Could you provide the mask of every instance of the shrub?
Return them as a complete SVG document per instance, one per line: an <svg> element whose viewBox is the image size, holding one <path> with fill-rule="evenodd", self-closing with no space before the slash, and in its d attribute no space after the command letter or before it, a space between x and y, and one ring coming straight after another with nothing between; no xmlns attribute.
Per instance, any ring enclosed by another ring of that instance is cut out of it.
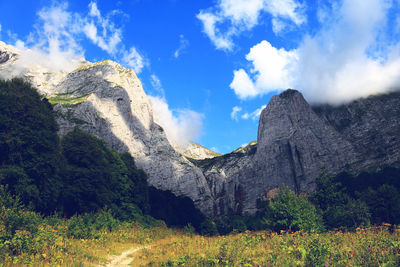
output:
<svg viewBox="0 0 400 267"><path fill-rule="evenodd" d="M283 230L295 231L302 230L310 230L323 231L323 222L314 205L308 201L305 196L298 196L286 186L279 189L279 190L277 195L272 199L269 202L264 219L264 222L266 226L276 231Z"/></svg>

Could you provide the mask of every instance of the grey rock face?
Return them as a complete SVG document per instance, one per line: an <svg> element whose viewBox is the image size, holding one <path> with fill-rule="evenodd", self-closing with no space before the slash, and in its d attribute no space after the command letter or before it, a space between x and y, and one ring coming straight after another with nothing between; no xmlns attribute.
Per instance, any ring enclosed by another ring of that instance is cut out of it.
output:
<svg viewBox="0 0 400 267"><path fill-rule="evenodd" d="M313 181L323 170L331 174L336 174L342 171L356 173L367 168L395 162L400 160L400 92L384 96L377 96L359 100L346 105L335 107L327 105L312 108L304 99L300 93L294 90L288 90L278 95L273 97L268 105L261 113L258 134L258 142L236 152L212 159L196 162L203 170L215 200L214 215L233 214L254 214L257 210L257 201L265 200L274 189L284 184L298 192L313 190Z"/></svg>
<svg viewBox="0 0 400 267"><path fill-rule="evenodd" d="M400 160L400 92L395 92L387 94L374 96L354 101L348 104L335 107L334 106L324 105L313 107L314 111L329 124L333 126L341 135L345 139L350 142L358 154L351 168L356 172L379 165L390 164Z"/></svg>

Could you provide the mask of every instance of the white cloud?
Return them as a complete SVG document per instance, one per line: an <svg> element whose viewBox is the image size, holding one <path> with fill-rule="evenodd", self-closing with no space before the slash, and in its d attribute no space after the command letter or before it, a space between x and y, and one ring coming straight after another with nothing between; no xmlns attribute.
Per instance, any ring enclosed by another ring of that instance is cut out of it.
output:
<svg viewBox="0 0 400 267"><path fill-rule="evenodd" d="M185 39L184 35L180 34L182 35L179 36L180 40L178 49L174 52L174 57L177 58L182 54L189 45L189 41L186 39Z"/></svg>
<svg viewBox="0 0 400 267"><path fill-rule="evenodd" d="M69 71L76 67L83 57L84 53L77 40L76 36L79 32L79 28L81 24L80 18L75 16L67 11L67 3L63 3L49 7L45 7L38 12L38 22L34 25L35 31L31 32L26 41L19 40L16 36L11 36L16 40L15 45L20 51L20 56L15 66L15 75L25 67L38 64L46 68L53 70L64 70Z"/></svg>
<svg viewBox="0 0 400 267"><path fill-rule="evenodd" d="M123 59L122 63L139 73L146 64L146 59L132 46L128 51L122 43L122 28L116 26L112 19L116 14L120 14L121 12L114 10L103 16L100 12L95 1L91 1L88 7L89 9L87 14L78 13L69 11L67 2L55 2L50 6L44 7L37 13L38 17L37 21L34 26L34 31L31 32L26 40L19 40L15 34L9 33L10 39L15 40L15 46L21 50L19 64L21 68L31 64L37 64L52 70L64 70L69 71L76 67L84 57L84 50L81 43L84 38L87 38L100 48L108 53L110 57L116 60Z"/></svg>
<svg viewBox="0 0 400 267"><path fill-rule="evenodd" d="M92 2L89 4L89 8L90 10L89 15L93 17L100 17L101 15L99 10L98 9L97 4L96 2Z"/></svg>
<svg viewBox="0 0 400 267"><path fill-rule="evenodd" d="M249 72L254 76L253 81L244 69L241 69L234 71L234 77L230 86L234 91L237 96L241 99L251 98L261 94L263 94L280 89L288 88L292 84L293 80L291 66L295 62L297 61L297 55L296 51L287 51L282 48L278 50L266 41L262 41L262 42L254 46L246 56L247 60L252 62L253 67Z"/></svg>
<svg viewBox="0 0 400 267"><path fill-rule="evenodd" d="M331 18L321 26L320 30L312 35L306 35L298 47L292 50L278 49L266 41L260 43L254 46L245 58L252 63L252 68L247 71L242 69L234 71L234 77L231 87L239 98L243 99L260 95L273 91L285 89L289 87L299 89L310 102L318 102L341 103L372 94L384 92L400 88L400 43L392 40L387 41L381 36L385 33L387 14L393 2L384 0L344 0L340 6L333 1L331 7L323 9L318 16ZM237 82L243 80L247 82Z"/></svg>
<svg viewBox="0 0 400 267"><path fill-rule="evenodd" d="M153 107L154 120L163 128L169 141L174 145L176 145L182 148L186 148L190 141L194 140L200 136L203 123L203 114L198 113L194 111L187 109L179 109L174 111L174 112L170 110L167 103L165 99L158 97L153 97L151 96L149 97Z"/></svg>
<svg viewBox="0 0 400 267"><path fill-rule="evenodd" d="M260 117L262 110L267 106L265 105L264 105L250 113L246 112L247 113L242 114L241 118L246 120L250 118L254 121L258 120L259 116Z"/></svg>
<svg viewBox="0 0 400 267"><path fill-rule="evenodd" d="M216 28L216 24L222 20L223 19L211 13L200 11L200 12L197 16L198 19L202 21L203 25L203 29L204 33L208 36L216 47L218 49L227 50L231 50L233 47L233 43L231 39L233 34L233 29L231 29L227 32L223 34L222 34L218 28Z"/></svg>
<svg viewBox="0 0 400 267"><path fill-rule="evenodd" d="M241 117L241 118L246 120L249 119L250 115L247 111L246 113L242 114Z"/></svg>
<svg viewBox="0 0 400 267"><path fill-rule="evenodd" d="M150 82L154 90L161 98L165 98L165 92L161 83L160 79L154 74L153 73L150 77Z"/></svg>
<svg viewBox="0 0 400 267"><path fill-rule="evenodd" d="M92 42L111 55L115 55L119 50L121 45L122 37L122 30L115 25L111 18L115 11L111 12L106 16L102 16L97 6L97 3L93 1L89 3L89 13L87 17L82 18L83 22L83 32Z"/></svg>
<svg viewBox="0 0 400 267"><path fill-rule="evenodd" d="M242 108L238 106L234 106L230 115L230 116L232 120L236 120L237 122L238 118L238 114L242 109Z"/></svg>
<svg viewBox="0 0 400 267"><path fill-rule="evenodd" d="M228 51L234 48L233 38L243 32L250 30L255 26L259 24L260 17L265 13L269 13L272 17L273 27L274 32L277 34L285 28L287 24L294 24L299 26L305 22L306 18L303 12L303 6L296 0L219 0L217 5L207 10L201 10L197 17L203 24L203 31L210 39L217 48Z"/></svg>
<svg viewBox="0 0 400 267"><path fill-rule="evenodd" d="M129 51L124 51L122 56L122 62L129 67L133 69L136 73L140 73L144 66L148 64L146 62L145 60L141 54L139 53L138 52L135 47L131 47Z"/></svg>
<svg viewBox="0 0 400 267"><path fill-rule="evenodd" d="M266 7L265 6L266 11L270 13L274 18L278 18L287 19L291 21L297 25L300 25L306 22L306 18L303 14L303 6L299 2L291 0L271 0L269 1L265 1Z"/></svg>
<svg viewBox="0 0 400 267"><path fill-rule="evenodd" d="M259 93L253 82L246 72L245 70L241 69L234 71L234 78L230 86L235 92L238 97L242 99L244 99L258 95Z"/></svg>

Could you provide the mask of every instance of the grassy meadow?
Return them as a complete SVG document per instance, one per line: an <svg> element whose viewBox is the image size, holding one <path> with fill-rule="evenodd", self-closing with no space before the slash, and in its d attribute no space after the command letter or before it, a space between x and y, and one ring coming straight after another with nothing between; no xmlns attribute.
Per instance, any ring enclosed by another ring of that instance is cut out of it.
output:
<svg viewBox="0 0 400 267"><path fill-rule="evenodd" d="M125 251L135 247L144 247L130 256L132 260L131 266L400 266L400 230L389 226L384 226L365 228L358 228L353 232L331 231L322 233L299 231L291 233L282 231L281 233L266 231L235 233L225 236L202 236L189 231L168 228L162 224L152 227L143 227L138 224L124 224L112 230L106 227L93 231L89 238L81 238L69 237L68 226L39 225L38 231L34 235L27 230L18 230L11 241L0 245L3 252L1 266L105 266L111 255L118 255ZM8 252L4 254L6 247Z"/></svg>

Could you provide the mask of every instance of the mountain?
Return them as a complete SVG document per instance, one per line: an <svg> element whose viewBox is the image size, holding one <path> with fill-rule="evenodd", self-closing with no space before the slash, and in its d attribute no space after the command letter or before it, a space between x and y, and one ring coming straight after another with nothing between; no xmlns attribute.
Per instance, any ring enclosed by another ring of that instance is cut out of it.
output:
<svg viewBox="0 0 400 267"><path fill-rule="evenodd" d="M399 161L400 157L400 93L395 93L362 99L340 106L310 106L298 91L288 90L272 98L260 117L257 141L222 156L191 142L186 149L173 147L160 126L154 122L152 108L139 80L133 71L125 68L109 60L93 63L82 60L74 62L70 70L54 70L41 64L25 63L19 50L0 42L0 77L7 78L18 76L32 83L53 105L60 127L59 134L64 135L76 126L102 139L111 147L121 152L129 152L133 156L138 167L143 169L148 175L148 183L158 189L167 190L178 196L186 196L193 200L195 206L208 216L218 216L230 214L254 214L257 210L257 202L267 199L273 195L277 187L285 184L298 193L314 189L313 180L324 170L332 175L344 171L355 173L370 168Z"/></svg>

